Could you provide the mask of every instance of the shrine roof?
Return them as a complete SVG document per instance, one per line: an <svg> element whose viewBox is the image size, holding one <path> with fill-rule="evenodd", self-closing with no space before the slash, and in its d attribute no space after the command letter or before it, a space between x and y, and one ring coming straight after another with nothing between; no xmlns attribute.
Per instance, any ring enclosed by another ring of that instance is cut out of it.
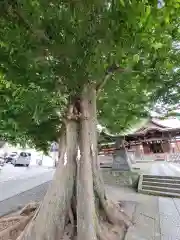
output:
<svg viewBox="0 0 180 240"><path fill-rule="evenodd" d="M175 117L170 117L172 118L162 119L152 118L144 119L140 119L138 123L135 124L129 128L125 131L120 133L121 134L112 134L107 131L101 131L106 135L110 137L130 136L134 136L143 135L150 131L170 132L173 132L180 131L180 121L179 119Z"/></svg>
<svg viewBox="0 0 180 240"><path fill-rule="evenodd" d="M128 136L137 135L143 135L150 131L170 132L179 131L180 131L180 120L176 118L170 118L161 120L159 119L151 118L153 119L149 119L143 126L138 129L134 131L128 132L130 133L124 133L124 136L130 135Z"/></svg>

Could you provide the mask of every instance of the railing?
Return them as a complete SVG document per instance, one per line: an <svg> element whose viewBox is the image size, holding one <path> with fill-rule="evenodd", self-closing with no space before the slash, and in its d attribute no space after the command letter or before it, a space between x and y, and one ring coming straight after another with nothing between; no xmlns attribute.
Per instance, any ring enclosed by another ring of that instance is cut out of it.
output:
<svg viewBox="0 0 180 240"><path fill-rule="evenodd" d="M167 159L167 154L163 153L156 153L158 154L154 153L156 154L142 154L137 157L136 156L136 161L140 162L147 161L166 161Z"/></svg>
<svg viewBox="0 0 180 240"><path fill-rule="evenodd" d="M141 162L158 161L162 161L175 162L180 163L180 152L174 153L166 153L148 154L142 154L138 156L134 155L136 154L132 152L127 152L129 159L130 160L132 164L137 162ZM99 162L101 162L103 164L111 164L113 161L113 155L109 155L103 156L105 155L99 155L98 158Z"/></svg>
<svg viewBox="0 0 180 240"><path fill-rule="evenodd" d="M167 154L167 161L172 162L177 162L178 163L179 162L180 164L180 153L179 152L177 153L173 153Z"/></svg>
<svg viewBox="0 0 180 240"><path fill-rule="evenodd" d="M140 157L136 158L136 161L140 162L140 161L144 162L142 161L162 161L175 162L179 162L180 164L180 152L176 152L178 153L166 153L150 154L142 154Z"/></svg>

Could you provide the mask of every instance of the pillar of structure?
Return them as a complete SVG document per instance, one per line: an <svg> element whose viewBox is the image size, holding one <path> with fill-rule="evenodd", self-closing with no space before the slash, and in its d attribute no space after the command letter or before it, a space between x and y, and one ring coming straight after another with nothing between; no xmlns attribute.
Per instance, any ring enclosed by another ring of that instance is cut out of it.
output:
<svg viewBox="0 0 180 240"><path fill-rule="evenodd" d="M123 171L130 171L131 169L131 162L129 158L128 157L127 152L125 148L123 143L123 139L119 138L117 138L116 143L115 145L116 149L114 153L113 158L112 170Z"/></svg>

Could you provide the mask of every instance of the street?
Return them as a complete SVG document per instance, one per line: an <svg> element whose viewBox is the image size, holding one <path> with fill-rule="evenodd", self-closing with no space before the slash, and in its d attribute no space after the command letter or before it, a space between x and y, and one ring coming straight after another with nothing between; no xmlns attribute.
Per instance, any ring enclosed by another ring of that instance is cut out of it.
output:
<svg viewBox="0 0 180 240"><path fill-rule="evenodd" d="M45 173L50 171L50 168L46 167L37 166L33 165L29 167L25 167L21 166L19 167L15 167L11 164L5 164L5 165L0 172L0 183L6 181L19 179L32 177L40 174Z"/></svg>
<svg viewBox="0 0 180 240"><path fill-rule="evenodd" d="M40 166L20 167L15 167L10 164L6 164L0 172L0 217L18 209L26 204L31 201L40 201L46 193L48 186L52 179L54 173L54 169Z"/></svg>

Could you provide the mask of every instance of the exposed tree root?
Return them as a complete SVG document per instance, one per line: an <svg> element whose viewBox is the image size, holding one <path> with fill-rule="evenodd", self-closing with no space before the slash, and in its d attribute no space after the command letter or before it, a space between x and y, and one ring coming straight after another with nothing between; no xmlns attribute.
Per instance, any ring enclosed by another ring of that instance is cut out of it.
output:
<svg viewBox="0 0 180 240"><path fill-rule="evenodd" d="M15 216L9 216L0 218L0 239L5 240L15 240L21 233L32 218L39 204L37 203L31 203L27 205Z"/></svg>
<svg viewBox="0 0 180 240"><path fill-rule="evenodd" d="M99 240L115 240L124 239L125 233L124 229L121 229L123 228L117 225L112 225L110 224L106 221L101 220L100 222L99 220L99 223L97 227L97 236Z"/></svg>
<svg viewBox="0 0 180 240"><path fill-rule="evenodd" d="M107 220L111 223L115 225L125 225L123 226L127 229L128 227L132 225L132 223L128 216L125 214L119 206L119 205L107 200L104 200L103 207L104 210L107 217Z"/></svg>
<svg viewBox="0 0 180 240"><path fill-rule="evenodd" d="M100 240L123 240L125 236L127 230L122 222L118 222L117 224L112 223L107 220L107 217L105 211L102 209L96 209L96 225L95 230L97 239ZM72 222L69 221L66 226L64 231L64 235L62 239L63 240L79 240L78 236L76 231L73 232L74 234L72 235L72 230L74 226L74 221L75 223L74 217L71 212L71 215L70 213L69 218L73 219Z"/></svg>

